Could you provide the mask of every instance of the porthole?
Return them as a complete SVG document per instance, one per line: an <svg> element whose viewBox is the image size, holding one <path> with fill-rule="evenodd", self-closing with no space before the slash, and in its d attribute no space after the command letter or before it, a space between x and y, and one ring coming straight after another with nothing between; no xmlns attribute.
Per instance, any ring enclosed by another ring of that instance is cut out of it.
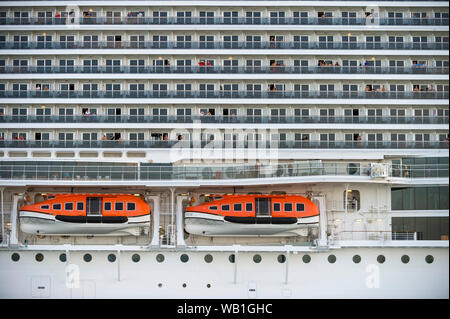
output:
<svg viewBox="0 0 450 319"><path fill-rule="evenodd" d="M233 254L231 254L228 259L229 259L230 263L235 263L235 255Z"/></svg>
<svg viewBox="0 0 450 319"><path fill-rule="evenodd" d="M427 255L425 258L425 261L429 264L433 263L434 259L435 258L431 255Z"/></svg>
<svg viewBox="0 0 450 319"><path fill-rule="evenodd" d="M59 260L62 262L66 262L67 261L67 257L66 253L61 253L59 256Z"/></svg>
<svg viewBox="0 0 450 319"><path fill-rule="evenodd" d="M211 284L207 284L206 286L207 288L211 288Z"/></svg>
<svg viewBox="0 0 450 319"><path fill-rule="evenodd" d="M378 263L382 264L383 263L385 262L385 256L383 255L379 255L377 258Z"/></svg>
<svg viewBox="0 0 450 319"><path fill-rule="evenodd" d="M335 263L336 261L336 256L332 254L328 256L328 262L331 263Z"/></svg>
<svg viewBox="0 0 450 319"><path fill-rule="evenodd" d="M253 261L256 263L260 263L262 259L260 255L258 254L257 254L253 256Z"/></svg>
<svg viewBox="0 0 450 319"><path fill-rule="evenodd" d="M44 258L43 254L39 253L35 255L35 260L38 262L42 262Z"/></svg>
<svg viewBox="0 0 450 319"><path fill-rule="evenodd" d="M161 288L162 287L162 283L158 283L158 287Z"/></svg>
<svg viewBox="0 0 450 319"><path fill-rule="evenodd" d="M136 263L140 261L140 255L138 254L133 254L132 257L132 261Z"/></svg>
<svg viewBox="0 0 450 319"><path fill-rule="evenodd" d="M311 257L308 255L304 255L302 258L303 262L305 263L309 263L311 261Z"/></svg>
<svg viewBox="0 0 450 319"><path fill-rule="evenodd" d="M360 255L354 255L352 259L355 264L357 264L361 262L361 258Z"/></svg>
<svg viewBox="0 0 450 319"><path fill-rule="evenodd" d="M184 282L182 285L183 288L186 288L187 286L186 282L185 284Z"/></svg>
<svg viewBox="0 0 450 319"><path fill-rule="evenodd" d="M13 253L11 256L12 261L16 262L19 261L20 257L21 256L17 253Z"/></svg>
<svg viewBox="0 0 450 319"><path fill-rule="evenodd" d="M108 257L108 261L111 262L115 262L116 258L115 254L109 254Z"/></svg>
<svg viewBox="0 0 450 319"><path fill-rule="evenodd" d="M286 256L282 254L278 255L277 259L279 263L284 263L286 260Z"/></svg>
<svg viewBox="0 0 450 319"><path fill-rule="evenodd" d="M157 262L161 263L162 262L166 259L165 258L163 254L158 254L156 257Z"/></svg>
<svg viewBox="0 0 450 319"><path fill-rule="evenodd" d="M83 258L85 262L90 262L92 260L92 256L91 255L87 253L87 254L84 255Z"/></svg>
<svg viewBox="0 0 450 319"><path fill-rule="evenodd" d="M190 257L186 254L182 254L180 257L180 260L184 263L188 262L189 258Z"/></svg>
<svg viewBox="0 0 450 319"><path fill-rule="evenodd" d="M206 263L211 263L213 260L213 256L209 254L205 255L204 259Z"/></svg>
<svg viewBox="0 0 450 319"><path fill-rule="evenodd" d="M401 261L405 264L406 264L410 261L410 257L408 255L404 255L401 257Z"/></svg>

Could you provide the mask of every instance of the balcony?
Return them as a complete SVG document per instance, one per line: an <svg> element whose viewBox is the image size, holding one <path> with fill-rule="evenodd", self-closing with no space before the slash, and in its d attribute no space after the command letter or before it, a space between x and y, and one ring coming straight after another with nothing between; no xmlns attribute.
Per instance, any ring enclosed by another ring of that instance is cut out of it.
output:
<svg viewBox="0 0 450 319"><path fill-rule="evenodd" d="M43 42L15 42L8 41L4 42L0 42L0 49L106 49L312 49L317 50L328 49L335 50L339 49L360 50L449 50L449 42L343 42L312 42L290 41L257 41L253 42L237 41L154 41L130 41L107 41L85 42L51 42L47 41Z"/></svg>
<svg viewBox="0 0 450 319"><path fill-rule="evenodd" d="M232 115L228 116L210 115L189 115L185 116L179 115L161 115L157 116L131 115L70 115L66 116L58 115L51 116L39 115L35 116L19 115L0 115L0 123L101 123L159 123L163 124L184 123L227 124L299 124L318 123L326 124L330 123L345 124L449 124L449 118L446 116L427 116L405 117L383 116L242 116Z"/></svg>
<svg viewBox="0 0 450 319"><path fill-rule="evenodd" d="M304 92L294 91L228 91L224 90L218 91L52 91L48 90L46 91L0 91L0 98L86 98L90 99L97 98L136 98L140 99L147 98L155 98L159 99L172 98L176 99L197 98L238 99L268 99L272 98L277 99L433 99L440 100L449 98L449 92L445 91L429 91L417 92L393 91L389 92L385 91L381 92L335 91L308 91Z"/></svg>
<svg viewBox="0 0 450 319"><path fill-rule="evenodd" d="M324 17L317 18L309 17L258 17L254 18L242 17L200 17L195 17L88 17L36 18L32 17L28 18L0 18L0 25L338 25L361 26L369 25L396 26L448 26L449 22L448 18L346 18Z"/></svg>
<svg viewBox="0 0 450 319"><path fill-rule="evenodd" d="M59 66L49 67L36 66L20 67L15 66L11 67L0 67L0 74L16 74L20 73L31 74L99 74L118 74L122 73L127 74L163 74L167 73L184 74L193 74L197 73L204 74L443 74L447 75L449 72L449 67L424 67L420 66L406 67L384 67L362 66L342 67L344 66L313 66L309 67L291 66L275 66L253 67L223 66L123 66L92 66L86 67L82 66L64 67Z"/></svg>
<svg viewBox="0 0 450 319"><path fill-rule="evenodd" d="M200 166L143 165L139 166L91 165L84 165L80 162L76 165L54 163L50 165L40 164L15 165L4 162L0 163L0 177L4 180L15 180L94 181L156 181L179 180L214 180L255 179L293 177L326 176L343 176L364 177L370 179L371 164L313 161L285 163L276 165L260 165ZM448 177L448 165L429 167L430 171L439 172L432 177Z"/></svg>
<svg viewBox="0 0 450 319"><path fill-rule="evenodd" d="M229 149L233 148L240 149L448 149L450 144L446 141L437 141L433 142L427 141L316 141L295 141L291 140L271 141L246 141L216 140L207 141L203 140L141 140L137 141L123 140L68 140L64 141L54 140L0 140L0 148L7 149L26 149L43 148L66 149L78 148L95 149L122 149L129 148L144 149L161 148L165 149L172 148L192 148Z"/></svg>

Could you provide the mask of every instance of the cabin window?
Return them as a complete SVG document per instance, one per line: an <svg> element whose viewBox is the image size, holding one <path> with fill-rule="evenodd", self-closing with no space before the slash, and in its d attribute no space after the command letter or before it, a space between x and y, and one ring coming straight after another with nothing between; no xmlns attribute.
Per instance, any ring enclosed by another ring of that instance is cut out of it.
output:
<svg viewBox="0 0 450 319"><path fill-rule="evenodd" d="M281 204L279 203L274 203L273 206L273 210L274 212L278 212L281 211Z"/></svg>
<svg viewBox="0 0 450 319"><path fill-rule="evenodd" d="M238 212L242 211L242 204L240 203L234 204L234 208L233 206L234 211L240 211Z"/></svg>
<svg viewBox="0 0 450 319"><path fill-rule="evenodd" d="M107 211L111 211L112 207L112 203L110 202L105 202L104 205L104 210Z"/></svg>
<svg viewBox="0 0 450 319"><path fill-rule="evenodd" d="M64 210L68 211L72 211L73 209L73 203L65 203L65 207Z"/></svg>
<svg viewBox="0 0 450 319"><path fill-rule="evenodd" d="M296 210L297 212L301 212L305 211L305 205L302 203L296 203Z"/></svg>
<svg viewBox="0 0 450 319"><path fill-rule="evenodd" d="M50 209L49 208L49 205L41 205L40 208L46 210Z"/></svg>
<svg viewBox="0 0 450 319"><path fill-rule="evenodd" d="M229 211L230 209L230 205L222 205L221 207L222 211Z"/></svg>
<svg viewBox="0 0 450 319"><path fill-rule="evenodd" d="M55 210L61 210L61 204L53 204L52 209Z"/></svg>
<svg viewBox="0 0 450 319"><path fill-rule="evenodd" d="M209 206L209 210L217 210L218 207L216 206Z"/></svg>
<svg viewBox="0 0 450 319"><path fill-rule="evenodd" d="M77 202L77 210L79 211L83 211L84 209L84 202Z"/></svg>
<svg viewBox="0 0 450 319"><path fill-rule="evenodd" d="M292 203L284 203L284 211L287 212L292 212L293 207Z"/></svg>
<svg viewBox="0 0 450 319"><path fill-rule="evenodd" d="M253 210L253 204L251 203L246 203L245 208L246 206L246 212L252 212Z"/></svg>
<svg viewBox="0 0 450 319"><path fill-rule="evenodd" d="M123 209L123 202L116 202L115 205L115 210L118 211L124 210Z"/></svg>
<svg viewBox="0 0 450 319"><path fill-rule="evenodd" d="M134 211L136 208L136 204L133 202L128 202L127 205L127 211Z"/></svg>

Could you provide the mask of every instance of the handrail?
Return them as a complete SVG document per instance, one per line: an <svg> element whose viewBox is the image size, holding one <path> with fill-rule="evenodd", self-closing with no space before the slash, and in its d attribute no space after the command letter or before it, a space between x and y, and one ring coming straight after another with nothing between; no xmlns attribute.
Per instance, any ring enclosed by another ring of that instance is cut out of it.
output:
<svg viewBox="0 0 450 319"><path fill-rule="evenodd" d="M139 90L133 91L123 90L103 91L99 90L87 91L61 91L45 90L39 91L17 90L9 90L5 91L0 91L0 98L183 98L269 98L285 98L289 99L306 98L349 99L449 99L449 91L380 91L376 92L366 91L277 91L251 91L217 90L206 91L188 90L179 90L175 91L169 90L152 91L144 90Z"/></svg>
<svg viewBox="0 0 450 319"><path fill-rule="evenodd" d="M90 42L84 41L69 41L65 42L53 41L32 41L22 42L6 41L0 43L0 49L101 49L312 49L316 50L321 49L382 50L449 50L448 42L347 42L312 42L290 41L257 41L253 42L237 41L154 41L94 41Z"/></svg>
<svg viewBox="0 0 450 319"><path fill-rule="evenodd" d="M428 26L448 26L449 22L448 18L381 18L376 17L363 18L349 17L345 18L337 17L202 17L198 16L186 17L176 17L172 16L162 17L104 17L14 17L0 18L0 25L101 25L181 25L358 25L362 26L369 25L379 25L394 26L398 25L409 26L415 25Z"/></svg>
<svg viewBox="0 0 450 319"><path fill-rule="evenodd" d="M248 141L214 140L210 141L200 140L130 140L68 140L64 141L56 140L0 140L0 148L9 148L30 149L37 148L86 148L90 149L105 148L126 149L124 148L147 149L160 148L164 149L169 148L191 148L240 149L449 149L449 142L444 141L440 142L420 141L315 141L294 141L290 140L272 141Z"/></svg>
<svg viewBox="0 0 450 319"><path fill-rule="evenodd" d="M268 124L272 123L277 124L311 123L362 124L449 124L449 116L406 116L402 117L388 116L293 116L289 115L283 116L256 116L234 115L225 116L219 115L158 115L100 115L95 115L0 115L0 123L143 123L196 123L198 122L206 124Z"/></svg>
<svg viewBox="0 0 450 319"><path fill-rule="evenodd" d="M78 74L116 74L120 73L131 74L164 74L168 73L183 74L193 74L197 73L206 74L309 74L316 74L320 73L325 74L443 74L448 75L449 71L449 67L431 67L423 66L401 67L350 66L271 66L253 67L231 66L105 66L12 66L0 67L0 74L18 73L33 74L49 74L53 73L62 74L69 74L73 73Z"/></svg>

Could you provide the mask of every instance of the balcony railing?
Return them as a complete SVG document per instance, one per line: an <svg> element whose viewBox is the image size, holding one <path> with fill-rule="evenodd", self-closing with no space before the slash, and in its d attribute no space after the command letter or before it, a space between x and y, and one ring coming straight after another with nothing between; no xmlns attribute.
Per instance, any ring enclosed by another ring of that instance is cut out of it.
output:
<svg viewBox="0 0 450 319"><path fill-rule="evenodd" d="M131 25L135 24L142 25L241 25L363 25L385 25L392 26L396 25L409 26L421 25L422 26L449 26L449 18L357 18L353 17L349 18L325 17L253 17L199 17L194 17L93 17L59 17L47 18L43 17L15 18L0 18L0 25L78 25L109 25L114 24Z"/></svg>
<svg viewBox="0 0 450 319"><path fill-rule="evenodd" d="M63 141L55 140L0 140L0 148L64 148L68 149L77 148L86 148L90 149L107 148L115 148L119 149L128 148L148 149L155 148L205 148L228 149L226 148L259 149L449 149L449 143L445 141L440 142L418 141L304 141L294 141L290 140L272 141L241 141L213 140L209 141L201 140L143 140L136 141L130 140L67 140Z"/></svg>
<svg viewBox="0 0 450 319"><path fill-rule="evenodd" d="M163 73L190 74L198 73L207 74L295 74L393 74L449 74L449 67L424 67L420 66L406 67L384 67L362 66L342 67L344 66L318 66L314 67L286 66L245 67L231 66L138 66L99 66L95 67L73 66L57 66L49 67L33 66L21 67L17 66L9 67L0 67L0 73L13 73L48 74L52 73L61 74L75 73L84 74L111 73L115 74L119 73L132 74L165 74Z"/></svg>
<svg viewBox="0 0 450 319"><path fill-rule="evenodd" d="M448 99L449 95L448 91L420 91L416 92L396 91L389 91L371 92L365 91L361 92L355 91L308 91L304 92L296 91L230 91L226 90L216 91L142 91L128 91L124 90L108 91L53 91L49 90L37 91L0 91L0 98L116 98L180 98L184 99L189 98L254 98L258 98L297 99L301 98L306 99L369 99Z"/></svg>
<svg viewBox="0 0 450 319"><path fill-rule="evenodd" d="M289 41L257 41L253 42L239 41L204 41L164 41L136 42L122 41L70 42L45 41L29 42L17 42L8 41L4 42L0 42L0 49L316 49L349 49L353 50L357 49L370 50L449 50L448 42L365 42L311 42Z"/></svg>
<svg viewBox="0 0 450 319"><path fill-rule="evenodd" d="M384 116L243 116L231 115L227 116L211 115L158 115L149 116L145 115L69 115L65 116L61 115L38 115L34 116L20 115L0 115L0 123L168 123L193 123L195 122L217 124L268 124L272 123L281 124L300 123L304 124L309 123L339 123L343 124L347 123L356 124L449 124L449 116L428 116L406 117Z"/></svg>
<svg viewBox="0 0 450 319"><path fill-rule="evenodd" d="M370 164L352 163L341 163L314 161L305 161L279 164L275 165L254 165L256 164L221 166L180 166L160 165L142 166L84 165L80 163L76 165L66 165L56 162L50 165L40 164L14 165L6 162L0 163L0 178L4 180L71 180L80 181L99 180L108 181L112 180L127 181L170 180L224 180L231 179L297 177L318 176L370 176ZM446 173L448 178L448 164Z"/></svg>

